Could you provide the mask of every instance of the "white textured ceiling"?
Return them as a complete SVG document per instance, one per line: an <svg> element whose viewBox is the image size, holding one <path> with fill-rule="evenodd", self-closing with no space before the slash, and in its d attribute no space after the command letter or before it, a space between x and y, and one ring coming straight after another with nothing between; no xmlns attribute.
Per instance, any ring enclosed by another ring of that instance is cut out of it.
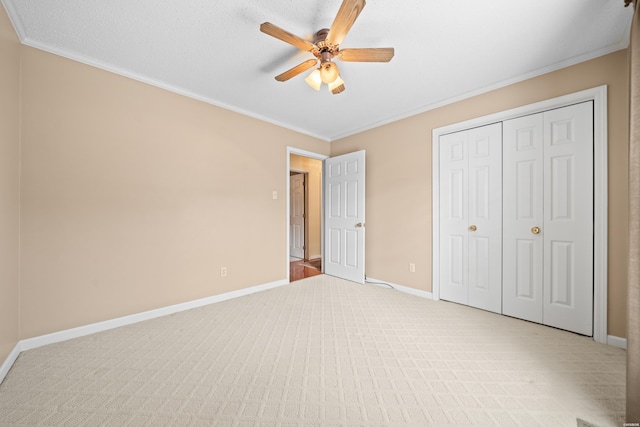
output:
<svg viewBox="0 0 640 427"><path fill-rule="evenodd" d="M333 140L489 90L627 47L632 10L623 6L624 0L370 0L340 47L395 47L395 56L390 63L338 63L346 88L342 94L332 95L324 87L318 93L304 83L308 71L286 82L277 82L273 77L313 56L259 31L260 23L267 21L309 40L315 31L331 26L342 0L2 0L23 43L124 75L326 140Z"/></svg>

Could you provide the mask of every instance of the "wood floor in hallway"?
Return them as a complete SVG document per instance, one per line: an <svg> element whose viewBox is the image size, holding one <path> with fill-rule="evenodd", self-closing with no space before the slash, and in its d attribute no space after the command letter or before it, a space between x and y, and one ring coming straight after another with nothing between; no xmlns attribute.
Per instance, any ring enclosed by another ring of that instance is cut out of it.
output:
<svg viewBox="0 0 640 427"><path fill-rule="evenodd" d="M298 260L290 262L290 282L291 282L318 275L323 274L321 268L320 259L316 260Z"/></svg>

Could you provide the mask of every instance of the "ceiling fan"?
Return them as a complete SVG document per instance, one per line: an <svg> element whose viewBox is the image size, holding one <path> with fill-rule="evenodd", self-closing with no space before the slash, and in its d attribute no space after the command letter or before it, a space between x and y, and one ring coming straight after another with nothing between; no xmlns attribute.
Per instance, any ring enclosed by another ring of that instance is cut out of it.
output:
<svg viewBox="0 0 640 427"><path fill-rule="evenodd" d="M340 44L344 39L365 5L365 0L344 0L332 24L330 29L322 29L316 32L313 43L284 30L268 22L261 24L260 31L294 46L304 51L312 53L315 58L307 60L275 77L277 81L284 82L315 66L320 61L319 67L310 74L305 80L314 90L319 90L323 82L327 84L330 91L334 94L342 93L345 89L344 82L341 77L337 66L331 59L336 58L346 62L389 62L394 56L394 48L356 48L340 49Z"/></svg>

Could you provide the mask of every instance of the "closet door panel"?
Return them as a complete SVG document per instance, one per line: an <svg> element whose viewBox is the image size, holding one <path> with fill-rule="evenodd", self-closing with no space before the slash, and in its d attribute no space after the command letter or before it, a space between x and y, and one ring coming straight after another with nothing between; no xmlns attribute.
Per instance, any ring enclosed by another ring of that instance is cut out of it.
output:
<svg viewBox="0 0 640 427"><path fill-rule="evenodd" d="M536 227L541 228L544 220L543 191L543 127L544 119L542 113L503 122L503 308L503 314L541 323L543 319L543 240L541 233L535 234Z"/></svg>
<svg viewBox="0 0 640 427"><path fill-rule="evenodd" d="M500 313L502 308L502 160L502 123L493 124L469 130L468 140L469 200L469 277L468 281L469 293L469 305L486 310Z"/></svg>
<svg viewBox="0 0 640 427"><path fill-rule="evenodd" d="M544 260L545 267L543 323L585 335L592 335L593 299L593 117L591 101L571 106L544 112L545 185L545 217L543 233L545 237Z"/></svg>
<svg viewBox="0 0 640 427"><path fill-rule="evenodd" d="M464 131L440 137L440 226L440 295L442 299L463 304L468 304L468 152L468 131Z"/></svg>

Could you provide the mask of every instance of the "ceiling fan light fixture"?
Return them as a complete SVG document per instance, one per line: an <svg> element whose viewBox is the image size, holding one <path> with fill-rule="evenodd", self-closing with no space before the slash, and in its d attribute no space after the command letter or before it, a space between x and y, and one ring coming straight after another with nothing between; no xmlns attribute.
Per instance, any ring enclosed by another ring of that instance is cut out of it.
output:
<svg viewBox="0 0 640 427"><path fill-rule="evenodd" d="M310 86L317 91L319 91L322 84L321 74L319 69L316 69L305 78L305 82Z"/></svg>
<svg viewBox="0 0 640 427"><path fill-rule="evenodd" d="M310 59L277 76L276 80L282 82L298 75L315 66L319 60L320 64L319 70L314 70L305 80L312 88L318 91L323 83L327 84L332 94L338 94L345 90L344 83L340 77L340 73L336 64L331 61L334 57L347 62L389 62L394 56L394 48L353 48L340 50L340 45L365 6L367 0L343 0L330 28L317 31L312 42L304 39L268 22L260 24L260 31L295 47L302 51L311 53L316 59Z"/></svg>
<svg viewBox="0 0 640 427"><path fill-rule="evenodd" d="M339 71L337 66L335 63L328 61L321 63L320 68L320 75L322 80L325 84L329 84L335 81L339 76Z"/></svg>
<svg viewBox="0 0 640 427"><path fill-rule="evenodd" d="M344 86L344 82L342 78L338 75L338 77L332 82L328 84L328 89L333 92L335 89L342 85L343 86Z"/></svg>
<svg viewBox="0 0 640 427"><path fill-rule="evenodd" d="M340 85L331 90L332 94L337 94L342 93L345 89L344 83Z"/></svg>

